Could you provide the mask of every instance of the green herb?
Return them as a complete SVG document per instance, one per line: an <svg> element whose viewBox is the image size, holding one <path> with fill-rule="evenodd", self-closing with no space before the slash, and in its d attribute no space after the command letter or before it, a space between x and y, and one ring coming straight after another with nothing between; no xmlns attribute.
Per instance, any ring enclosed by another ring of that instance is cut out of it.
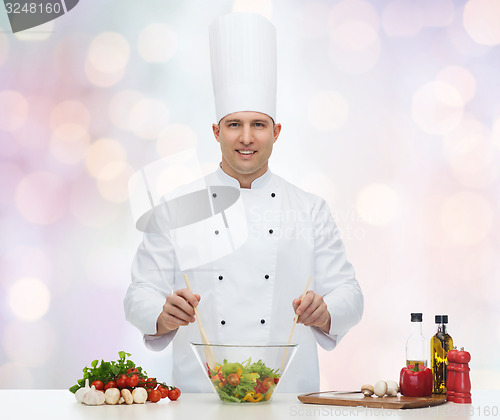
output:
<svg viewBox="0 0 500 420"><path fill-rule="evenodd" d="M133 373L126 373L130 369L138 369L136 373L140 379L147 379L147 374L140 366L136 366L132 360L126 358L132 355L123 351L119 351L119 360L107 362L102 359L99 365L99 360L95 360L90 363L90 368L88 367L83 368L83 378L78 380L79 381L68 390L74 393L85 385L85 380L89 378L89 384L97 380L101 380L105 384L110 381L116 380L120 375L125 374L130 377Z"/></svg>

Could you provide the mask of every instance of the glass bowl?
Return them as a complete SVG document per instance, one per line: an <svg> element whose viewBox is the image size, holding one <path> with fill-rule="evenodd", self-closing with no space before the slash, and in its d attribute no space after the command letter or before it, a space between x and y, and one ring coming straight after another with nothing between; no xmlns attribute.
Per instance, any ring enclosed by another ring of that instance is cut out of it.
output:
<svg viewBox="0 0 500 420"><path fill-rule="evenodd" d="M258 403L270 401L272 396L280 382L296 352L298 344L254 345L231 345L192 343L190 344L204 372L221 401L235 403Z"/></svg>

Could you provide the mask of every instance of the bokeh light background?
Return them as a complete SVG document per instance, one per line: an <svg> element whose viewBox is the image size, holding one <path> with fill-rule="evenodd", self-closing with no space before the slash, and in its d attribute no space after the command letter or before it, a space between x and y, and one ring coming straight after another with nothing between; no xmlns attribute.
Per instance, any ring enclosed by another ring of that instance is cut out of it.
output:
<svg viewBox="0 0 500 420"><path fill-rule="evenodd" d="M449 314L449 330L456 344L472 352L472 387L500 389L500 362L497 356L500 338L500 217L500 2L492 0L301 1L297 0L175 1L115 2L82 1L70 13L41 27L13 35L2 4L0 14L0 388L67 388L82 376L81 369L95 358L116 359L118 350L128 351L150 374L169 381L169 350L156 354L145 349L139 332L125 321L121 303L130 280L130 265L141 236L134 228L127 193L128 177L147 164L186 148L196 147L203 170L212 171L221 157L210 128L215 116L209 68L208 25L215 16L232 11L256 11L270 18L278 28L278 118L284 127L270 163L272 170L297 185L326 198L342 232L348 254L365 295L365 316L333 352L320 351L322 389L350 389L380 379L397 379L405 358L405 343L410 330L409 312L423 311L425 338L434 334L434 314Z"/></svg>

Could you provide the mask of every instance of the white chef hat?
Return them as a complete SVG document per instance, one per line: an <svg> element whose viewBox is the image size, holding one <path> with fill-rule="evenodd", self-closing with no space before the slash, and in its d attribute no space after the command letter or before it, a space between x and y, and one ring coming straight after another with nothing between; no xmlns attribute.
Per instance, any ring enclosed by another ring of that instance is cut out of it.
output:
<svg viewBox="0 0 500 420"><path fill-rule="evenodd" d="M274 25L261 15L252 13L230 13L216 18L209 27L212 78L214 91L217 122L232 112L247 111L261 112L268 115L276 122L276 76L277 70L276 61L276 33Z"/></svg>

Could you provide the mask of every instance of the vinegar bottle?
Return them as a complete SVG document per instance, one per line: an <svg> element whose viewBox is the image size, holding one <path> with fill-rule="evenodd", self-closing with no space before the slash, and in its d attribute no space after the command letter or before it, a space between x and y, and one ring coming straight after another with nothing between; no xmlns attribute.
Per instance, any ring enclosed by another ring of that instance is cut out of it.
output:
<svg viewBox="0 0 500 420"><path fill-rule="evenodd" d="M422 334L422 319L423 321L422 313L411 313L411 334L408 339L406 345L406 365L414 365L417 363L422 366L427 366L426 346L426 342L424 337Z"/></svg>
<svg viewBox="0 0 500 420"><path fill-rule="evenodd" d="M453 341L451 336L446 331L446 325L448 322L448 315L435 315L435 323L438 325L436 334L431 339L431 365L433 376L433 394L446 394L447 367L448 363L447 356L448 351L453 348Z"/></svg>

